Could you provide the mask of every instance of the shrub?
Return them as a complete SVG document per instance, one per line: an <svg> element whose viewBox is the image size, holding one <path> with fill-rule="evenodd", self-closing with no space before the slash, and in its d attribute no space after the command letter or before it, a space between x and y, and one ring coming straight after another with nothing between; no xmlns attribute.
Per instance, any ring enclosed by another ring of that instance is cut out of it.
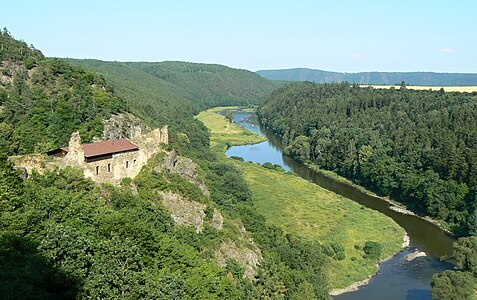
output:
<svg viewBox="0 0 477 300"><path fill-rule="evenodd" d="M273 164L269 162L264 162L266 163L262 164L262 168L263 167L267 169L274 169L274 168Z"/></svg>
<svg viewBox="0 0 477 300"><path fill-rule="evenodd" d="M337 253L344 252L345 250L345 249L344 245L338 242L333 242L331 243L330 244L330 245L333 249L335 253Z"/></svg>
<svg viewBox="0 0 477 300"><path fill-rule="evenodd" d="M366 258L375 259L379 259L382 250L382 246L380 243L371 241L367 241L364 246L363 249L366 255L365 259Z"/></svg>
<svg viewBox="0 0 477 300"><path fill-rule="evenodd" d="M332 247L328 244L324 244L322 248L323 250L323 254L324 252L327 256L332 257L336 254L335 253Z"/></svg>
<svg viewBox="0 0 477 300"><path fill-rule="evenodd" d="M340 252L335 255L335 259L339 260L343 260L347 257L346 256L345 252Z"/></svg>

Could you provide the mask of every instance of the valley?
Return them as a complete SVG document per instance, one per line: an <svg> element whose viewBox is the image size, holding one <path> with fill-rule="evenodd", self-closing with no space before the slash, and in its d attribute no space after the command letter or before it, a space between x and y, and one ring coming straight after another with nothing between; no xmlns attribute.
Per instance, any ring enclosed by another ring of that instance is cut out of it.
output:
<svg viewBox="0 0 477 300"><path fill-rule="evenodd" d="M387 217L370 209L366 209L350 200L320 187L291 173L267 169L262 166L250 162L241 164L237 162L244 173L245 177L251 188L253 205L257 212L264 215L268 223L281 227L287 232L291 232L304 239L319 242L324 245L335 245L343 248L341 258L333 258L327 272L329 283L332 289L344 288L357 281L365 280L377 271L377 259L381 260L393 255L402 249L404 230ZM224 117L215 113L226 108L219 108L200 113L198 117L211 131L211 145L227 143L233 145L250 144L248 137L251 131L242 129L233 123L229 123ZM362 248L368 240L378 243L383 248L378 258L371 259L362 258L365 254ZM233 128L230 135L220 130L225 127ZM241 134L242 140L237 140L237 133ZM254 142L262 142L260 136L255 134L259 138ZM219 147L217 151L225 151L224 147Z"/></svg>
<svg viewBox="0 0 477 300"><path fill-rule="evenodd" d="M357 74L310 72L299 68L276 82L254 72L222 65L176 61L154 62L126 62L47 57L35 47L13 37L5 27L0 35L0 299L92 299L341 299L446 299L475 297L477 266L477 161L477 98L473 74L421 73ZM310 73L326 76L323 82L346 80L343 76L387 79L367 84L288 82L282 80L308 80ZM399 74L417 81L402 88L390 88Z"/></svg>

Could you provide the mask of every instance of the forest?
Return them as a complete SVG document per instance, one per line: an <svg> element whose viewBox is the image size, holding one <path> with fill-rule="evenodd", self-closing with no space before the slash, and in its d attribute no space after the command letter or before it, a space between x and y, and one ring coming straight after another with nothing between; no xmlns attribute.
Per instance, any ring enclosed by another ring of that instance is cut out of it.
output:
<svg viewBox="0 0 477 300"><path fill-rule="evenodd" d="M277 90L265 98L258 110L260 122L280 135L287 154L301 161L318 165L322 169L331 170L383 196L389 196L405 204L414 211L444 222L457 235L476 234L477 182L477 114L477 94L437 91L426 91L408 90L403 83L399 89L382 89L364 88L346 83L321 85L306 82L291 84Z"/></svg>
<svg viewBox="0 0 477 300"><path fill-rule="evenodd" d="M268 80L250 71L230 68L225 66L213 64L205 64L175 61L157 62L112 62L96 60L67 59L71 63L92 70L104 76L112 86L128 100L133 102L135 107L143 114L152 114L148 110L153 110L156 115L162 116L169 106L174 105L180 108L192 108L195 114L210 107L237 105L245 106L258 104L258 100L263 96L270 93L282 83ZM163 110L162 106L167 106Z"/></svg>
<svg viewBox="0 0 477 300"><path fill-rule="evenodd" d="M305 241L270 224L250 204L251 191L240 170L231 163L220 159L210 150L209 134L206 127L193 117L198 108L216 106L216 100L206 94L192 100L175 93L178 87L162 90L148 86L154 76L135 70L118 79L118 73L103 76L73 65L66 61L42 56L40 51L22 41L15 40L5 28L1 33L0 138L0 260L0 294L2 299L83 299L88 298L139 299L328 299L328 289L324 273L330 258L324 254L322 245ZM191 158L198 167L198 175L210 191L210 197L204 195L198 187L177 174L156 171L162 160L160 155L151 161L135 179L124 179L120 186L97 184L83 177L82 171L74 168L59 169L40 174L35 172L27 178L8 160L9 155L40 153L55 147L65 145L72 131L79 129L84 140L89 141L103 130L102 120L117 112L133 112L151 127L169 124L171 128L169 150L175 149L179 155ZM206 205L203 231L198 234L192 226L177 226L161 200L161 192L171 192ZM225 266L220 266L215 253L224 242L244 246L251 243L243 240L241 231L245 231L263 257L252 279L244 277L244 266L234 259L228 259ZM226 104L244 104L237 98L225 96L237 87L229 86L235 79L228 79L218 91ZM211 226L212 211L217 208L224 217L224 228L220 231ZM275 85L262 81L268 88L258 87L261 94ZM196 95L193 90L182 92ZM109 75L117 80L109 81Z"/></svg>
<svg viewBox="0 0 477 300"><path fill-rule="evenodd" d="M256 73L268 79L273 80L302 81L309 81L317 83L333 83L346 82L360 84L389 85L398 85L404 80L408 85L431 86L473 86L477 85L477 75L470 73L447 73L425 72L368 72L346 73L335 72L303 68L296 68L292 69L270 70L260 70Z"/></svg>
<svg viewBox="0 0 477 300"><path fill-rule="evenodd" d="M66 145L72 132L78 129L84 141L91 141L94 135L99 136L103 129L102 120L107 118L113 113L119 113L127 110L126 103L113 94L103 78L97 74L69 64L58 59L44 57L40 51L22 41L15 40L5 28L0 34L0 42L2 46L0 53L0 101L0 150L11 155L44 152Z"/></svg>

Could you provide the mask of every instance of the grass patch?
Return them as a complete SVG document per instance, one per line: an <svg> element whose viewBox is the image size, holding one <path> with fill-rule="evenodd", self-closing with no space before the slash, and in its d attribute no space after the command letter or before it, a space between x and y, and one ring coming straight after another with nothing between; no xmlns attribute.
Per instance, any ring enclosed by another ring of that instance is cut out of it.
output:
<svg viewBox="0 0 477 300"><path fill-rule="evenodd" d="M211 149L217 153L223 155L226 150L229 146L260 143L267 139L236 124L230 122L223 116L217 113L226 109L231 109L231 107L217 107L200 113L196 118L201 121L207 126L211 133Z"/></svg>
<svg viewBox="0 0 477 300"><path fill-rule="evenodd" d="M357 281L363 280L377 271L376 261L363 258L364 252L355 248L355 244L363 248L366 241L372 241L379 242L383 247L380 260L390 256L401 250L404 230L391 219L383 214L364 207L357 203L318 186L293 174L271 171L255 164L241 163L241 167L251 188L254 205L258 212L265 216L268 222L281 227L286 231L296 234L310 240L317 240L324 244L336 242L344 245L346 257L344 260L332 260L328 275L330 286L334 288L343 288Z"/></svg>
<svg viewBox="0 0 477 300"><path fill-rule="evenodd" d="M256 210L267 218L267 222L279 226L288 232L294 233L308 240L316 240L323 244L339 243L345 247L345 258L341 260L332 259L328 274L329 285L333 288L344 288L357 281L363 280L376 272L377 268L376 260L365 259L362 248L366 241L379 242L382 246L381 260L401 250L402 240L405 231L390 218L380 213L364 207L350 200L303 179L292 173L285 173L267 169L254 163L244 163L237 160L231 160L241 168L252 191L252 199ZM264 138L230 122L225 118L217 113L225 108L217 108L200 113L197 118L211 130L211 148L222 155L228 145L237 145L261 142Z"/></svg>

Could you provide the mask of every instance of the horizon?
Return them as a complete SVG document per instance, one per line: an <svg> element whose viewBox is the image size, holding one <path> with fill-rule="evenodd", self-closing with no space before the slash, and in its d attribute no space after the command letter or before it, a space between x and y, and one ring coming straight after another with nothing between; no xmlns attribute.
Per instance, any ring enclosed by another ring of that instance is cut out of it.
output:
<svg viewBox="0 0 477 300"><path fill-rule="evenodd" d="M134 4L126 1L111 1L70 3L54 0L46 4L33 1L7 1L0 13L1 26L7 28L15 38L23 40L41 50L48 57L95 59L106 61L139 62L181 61L222 65L253 71L303 68L343 73L374 72L400 72L477 73L477 62L473 57L477 42L470 38L477 29L477 22L473 21L472 13L477 4L471 1L464 1L450 5L445 1L421 1L417 3L408 0L400 1L398 9L395 4L364 1L357 3L347 0L330 3L322 1L301 1L294 3L275 1L228 3L212 0L197 3L190 1L181 1L177 3L157 3L153 1L143 1Z"/></svg>

